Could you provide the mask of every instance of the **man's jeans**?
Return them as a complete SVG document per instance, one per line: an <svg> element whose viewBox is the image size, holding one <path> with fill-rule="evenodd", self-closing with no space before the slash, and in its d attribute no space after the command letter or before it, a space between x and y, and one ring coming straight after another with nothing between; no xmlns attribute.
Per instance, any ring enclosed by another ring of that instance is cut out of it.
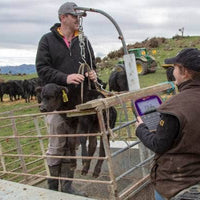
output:
<svg viewBox="0 0 200 200"><path fill-rule="evenodd" d="M163 198L155 189L155 200L165 200L165 198Z"/></svg>

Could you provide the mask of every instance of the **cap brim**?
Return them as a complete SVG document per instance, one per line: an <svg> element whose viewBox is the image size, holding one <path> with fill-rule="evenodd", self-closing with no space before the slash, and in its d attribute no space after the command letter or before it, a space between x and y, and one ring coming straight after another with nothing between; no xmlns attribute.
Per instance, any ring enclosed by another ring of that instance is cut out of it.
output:
<svg viewBox="0 0 200 200"><path fill-rule="evenodd" d="M164 60L165 64L175 64L177 59L176 57L171 57L173 58L169 58Z"/></svg>
<svg viewBox="0 0 200 200"><path fill-rule="evenodd" d="M86 15L86 13L84 12L78 12L74 13L67 13L65 14L70 14L76 16L81 16L85 17Z"/></svg>
<svg viewBox="0 0 200 200"><path fill-rule="evenodd" d="M78 16L86 17L87 14L84 12L80 12L79 11Z"/></svg>

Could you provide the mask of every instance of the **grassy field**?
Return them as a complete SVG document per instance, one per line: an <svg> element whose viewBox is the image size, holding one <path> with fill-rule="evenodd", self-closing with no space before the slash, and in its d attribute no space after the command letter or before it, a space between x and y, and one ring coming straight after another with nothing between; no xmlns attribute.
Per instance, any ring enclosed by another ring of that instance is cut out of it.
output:
<svg viewBox="0 0 200 200"><path fill-rule="evenodd" d="M37 74L30 74L18 76L19 75L8 75L0 74L0 79L3 79L4 81L13 80L20 80L29 79L37 77Z"/></svg>
<svg viewBox="0 0 200 200"><path fill-rule="evenodd" d="M155 56L156 60L161 64L165 63L164 62L164 59L174 56L181 50L184 48L188 48L188 47L192 48L196 48L200 49L200 36L190 36L186 37L180 38L178 40L174 39L167 39L165 43L161 44L158 48L155 48L157 52L157 53Z"/></svg>

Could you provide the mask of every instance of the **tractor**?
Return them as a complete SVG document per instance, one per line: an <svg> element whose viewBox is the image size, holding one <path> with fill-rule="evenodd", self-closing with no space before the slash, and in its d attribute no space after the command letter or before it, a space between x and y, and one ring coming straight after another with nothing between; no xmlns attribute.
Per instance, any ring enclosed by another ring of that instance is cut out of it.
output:
<svg viewBox="0 0 200 200"><path fill-rule="evenodd" d="M137 48L133 49L129 49L128 52L130 54L134 54L135 56L136 61L137 71L139 75L144 75L150 73L154 73L156 71L157 67L157 62L156 62L154 57L148 54L148 52L146 48ZM124 62L125 61L121 60L117 63L120 64L124 64ZM152 53L155 54L156 52L156 50L153 50Z"/></svg>
<svg viewBox="0 0 200 200"><path fill-rule="evenodd" d="M130 55L131 54L134 53L136 61L137 69L139 75L144 75L148 73L154 73L156 71L157 67L157 62L156 62L154 57L150 55L149 54L146 48L137 48L133 49L129 49L128 51ZM151 52L154 54L157 52L154 50Z"/></svg>

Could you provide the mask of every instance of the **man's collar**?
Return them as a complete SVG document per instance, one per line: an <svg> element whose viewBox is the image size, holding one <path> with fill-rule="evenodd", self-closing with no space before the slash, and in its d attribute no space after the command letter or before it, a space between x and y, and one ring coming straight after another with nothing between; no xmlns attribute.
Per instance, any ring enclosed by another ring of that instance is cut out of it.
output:
<svg viewBox="0 0 200 200"><path fill-rule="evenodd" d="M63 33L61 31L61 27L59 27L58 26L57 31L62 37L64 37ZM75 31L74 34L73 38L74 37L75 37L79 35L79 31Z"/></svg>

